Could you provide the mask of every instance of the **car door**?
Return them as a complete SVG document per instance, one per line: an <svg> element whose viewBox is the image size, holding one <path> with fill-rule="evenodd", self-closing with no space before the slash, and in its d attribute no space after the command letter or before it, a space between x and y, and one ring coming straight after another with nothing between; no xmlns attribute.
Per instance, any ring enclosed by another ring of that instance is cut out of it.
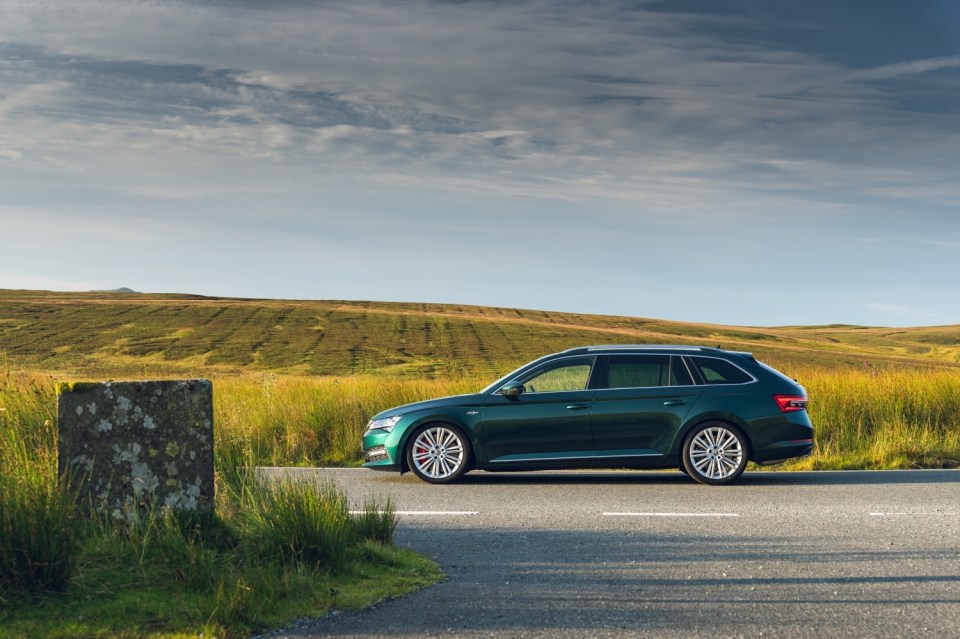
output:
<svg viewBox="0 0 960 639"><path fill-rule="evenodd" d="M479 437L488 463L493 464L528 463L546 465L560 461L590 460L594 455L591 425L591 411L594 392L590 383L596 358L580 356L553 361L503 385L485 400ZM502 388L511 384L522 384L522 393L514 396L503 395Z"/></svg>
<svg viewBox="0 0 960 639"><path fill-rule="evenodd" d="M599 364L598 383L599 387L594 397L592 426L597 459L658 457L664 455L669 449L684 418L704 388L695 385L682 359L676 356L653 354L606 355Z"/></svg>

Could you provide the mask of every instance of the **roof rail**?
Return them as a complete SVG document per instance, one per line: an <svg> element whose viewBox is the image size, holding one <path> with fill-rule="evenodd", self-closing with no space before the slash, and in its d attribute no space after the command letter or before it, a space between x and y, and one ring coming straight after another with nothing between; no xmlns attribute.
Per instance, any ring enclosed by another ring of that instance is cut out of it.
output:
<svg viewBox="0 0 960 639"><path fill-rule="evenodd" d="M700 346L680 345L648 344L614 344L612 345L599 345L583 347L586 351L607 350L630 349L661 350L699 351L705 350L705 348Z"/></svg>

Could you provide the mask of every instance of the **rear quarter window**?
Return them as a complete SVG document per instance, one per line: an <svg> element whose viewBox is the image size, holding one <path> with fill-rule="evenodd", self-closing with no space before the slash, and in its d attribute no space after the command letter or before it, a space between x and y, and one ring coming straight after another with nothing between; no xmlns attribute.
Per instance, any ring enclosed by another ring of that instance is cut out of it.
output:
<svg viewBox="0 0 960 639"><path fill-rule="evenodd" d="M729 384L740 384L753 381L752 377L738 367L725 360L716 358L696 357L694 356L690 358L706 384L710 385Z"/></svg>

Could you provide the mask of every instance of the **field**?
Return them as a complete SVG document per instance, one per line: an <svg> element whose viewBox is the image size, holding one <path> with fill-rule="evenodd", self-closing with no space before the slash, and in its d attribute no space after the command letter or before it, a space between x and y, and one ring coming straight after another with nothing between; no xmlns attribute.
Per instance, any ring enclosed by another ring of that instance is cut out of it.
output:
<svg viewBox="0 0 960 639"><path fill-rule="evenodd" d="M697 324L648 319L449 305L319 301L249 300L189 296L94 293L58 293L0 290L0 353L6 353L12 367L75 377L230 375L253 372L323 376L377 375L429 378L474 375L489 379L537 356L575 346L608 343L673 343L707 345L754 352L762 359L779 364L817 365L832 368L896 366L954 368L960 365L960 326L901 329L849 326L755 328Z"/></svg>
<svg viewBox="0 0 960 639"><path fill-rule="evenodd" d="M0 291L0 359L8 397L18 393L18 376L26 373L45 413L30 419L52 419L55 405L54 381L77 380L206 377L214 380L217 454L222 458L271 465L359 464L358 439L369 416L389 406L443 395L475 391L503 373L537 356L574 346L597 343L674 343L707 345L749 351L803 383L811 396L810 412L817 432L815 455L793 466L807 468L960 467L960 326L897 329L840 325L816 327L735 327L644 319L482 307L363 302L248 300L175 295Z"/></svg>

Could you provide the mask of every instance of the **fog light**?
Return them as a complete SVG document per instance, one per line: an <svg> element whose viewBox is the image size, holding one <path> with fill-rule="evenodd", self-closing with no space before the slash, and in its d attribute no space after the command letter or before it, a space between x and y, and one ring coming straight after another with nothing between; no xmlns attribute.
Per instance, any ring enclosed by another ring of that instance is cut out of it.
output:
<svg viewBox="0 0 960 639"><path fill-rule="evenodd" d="M390 458L386 450L385 446L375 446L365 451L365 461L370 462L381 461Z"/></svg>

